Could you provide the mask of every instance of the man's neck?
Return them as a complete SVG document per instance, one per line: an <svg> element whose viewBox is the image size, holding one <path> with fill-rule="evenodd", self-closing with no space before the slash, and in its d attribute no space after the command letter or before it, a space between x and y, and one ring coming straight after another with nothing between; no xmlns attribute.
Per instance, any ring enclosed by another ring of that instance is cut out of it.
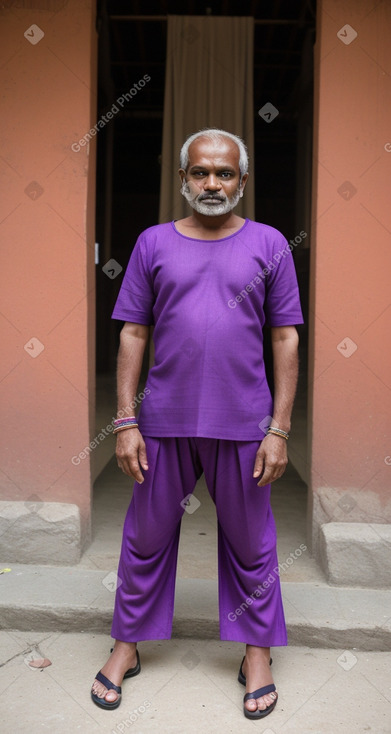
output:
<svg viewBox="0 0 391 734"><path fill-rule="evenodd" d="M209 216L203 215L195 211L188 217L177 221L176 226L179 232L192 236L196 235L206 239L212 239L224 236L228 234L232 234L243 226L245 220L235 214L231 211L226 214L218 216Z"/></svg>
<svg viewBox="0 0 391 734"><path fill-rule="evenodd" d="M214 230L233 229L238 225L238 221L242 219L236 215L231 211L219 216L208 216L200 213L194 210L188 219L189 225L197 229L208 230Z"/></svg>

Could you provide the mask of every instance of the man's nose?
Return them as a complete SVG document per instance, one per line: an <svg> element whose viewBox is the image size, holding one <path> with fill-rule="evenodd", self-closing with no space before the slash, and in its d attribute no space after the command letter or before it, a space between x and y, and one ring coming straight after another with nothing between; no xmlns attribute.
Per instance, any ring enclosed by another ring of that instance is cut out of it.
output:
<svg viewBox="0 0 391 734"><path fill-rule="evenodd" d="M204 188L208 190L218 190L222 187L218 179L215 174L212 173L211 172L205 180L204 184Z"/></svg>

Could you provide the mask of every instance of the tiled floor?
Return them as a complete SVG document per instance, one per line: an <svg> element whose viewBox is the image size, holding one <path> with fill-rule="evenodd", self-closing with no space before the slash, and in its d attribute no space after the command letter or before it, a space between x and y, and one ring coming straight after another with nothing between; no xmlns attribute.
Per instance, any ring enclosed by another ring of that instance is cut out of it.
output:
<svg viewBox="0 0 391 734"><path fill-rule="evenodd" d="M110 639L107 635L2 631L0 635L1 656L0 687L3 714L1 725L1 734L74 734L78 732L97 734L132 732L136 734L213 734L257 731L263 734L360 734L366 732L390 734L391 709L388 654L290 647L274 649L272 672L279 695L276 709L263 721L251 722L244 718L242 708L244 689L237 681L237 672L244 647L238 643L186 639L139 643L142 674L123 683L123 697L120 707L113 711L103 711L92 703L89 692L92 680L108 655ZM28 665L29 659L48 657L53 665L42 670L32 670Z"/></svg>

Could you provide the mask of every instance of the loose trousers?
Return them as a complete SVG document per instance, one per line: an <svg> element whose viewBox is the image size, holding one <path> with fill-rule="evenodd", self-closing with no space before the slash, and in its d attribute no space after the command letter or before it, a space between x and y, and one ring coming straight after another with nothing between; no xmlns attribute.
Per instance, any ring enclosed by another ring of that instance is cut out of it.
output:
<svg viewBox="0 0 391 734"><path fill-rule="evenodd" d="M145 437L149 469L143 472L144 482L134 484L133 496L125 519L118 573L118 581L111 634L113 638L127 642L170 638L172 629L177 559L181 520L186 507L186 498L193 493L197 481L204 471L207 487L216 507L218 526L219 610L221 640L238 641L262 647L288 645L281 593L276 545L276 528L270 504L270 484L261 488L252 476L258 441L237 441L207 438Z"/></svg>

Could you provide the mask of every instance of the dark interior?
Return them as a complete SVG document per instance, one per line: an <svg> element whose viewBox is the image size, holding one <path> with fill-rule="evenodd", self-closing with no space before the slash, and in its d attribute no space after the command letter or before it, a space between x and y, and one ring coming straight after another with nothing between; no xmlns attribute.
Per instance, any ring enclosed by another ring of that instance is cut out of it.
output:
<svg viewBox="0 0 391 734"><path fill-rule="evenodd" d="M255 160L251 162L251 173L255 176L256 220L277 227L290 241L302 230L307 232L305 246L298 245L293 252L299 281L304 317L307 322L310 237L313 77L313 47L315 39L315 0L282 0L266 3L243 0L239 4L228 0L193 1L158 0L148 3L107 0L98 3L97 28L99 36L98 87L97 119L104 114L119 97L147 73L152 78L141 94L136 95L97 135L97 190L96 237L100 247L100 262L97 268L97 374L114 374L121 323L110 319L123 274L114 279L107 278L101 267L112 257L125 269L134 243L142 230L158 222L167 22L167 14L205 15L249 15L255 18L254 55L254 126ZM266 124L257 112L266 102L271 102L280 112L271 124ZM306 367L307 324L299 327L301 348L301 381Z"/></svg>

